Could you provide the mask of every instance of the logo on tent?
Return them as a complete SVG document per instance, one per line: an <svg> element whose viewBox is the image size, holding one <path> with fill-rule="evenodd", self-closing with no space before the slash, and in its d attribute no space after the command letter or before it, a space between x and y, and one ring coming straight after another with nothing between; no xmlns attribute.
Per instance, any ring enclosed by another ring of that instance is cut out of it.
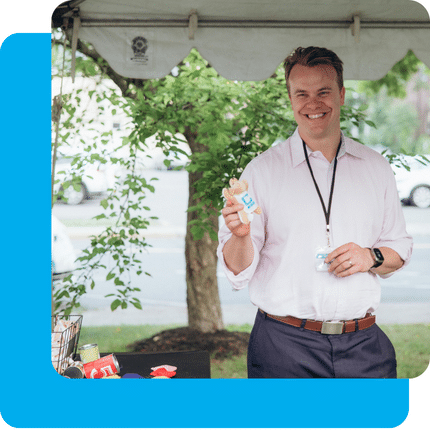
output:
<svg viewBox="0 0 430 430"><path fill-rule="evenodd" d="M148 42L145 38L141 36L136 36L132 41L132 48L134 55L135 56L130 59L133 61L146 63L148 60L148 56L146 55L145 54L148 48Z"/></svg>

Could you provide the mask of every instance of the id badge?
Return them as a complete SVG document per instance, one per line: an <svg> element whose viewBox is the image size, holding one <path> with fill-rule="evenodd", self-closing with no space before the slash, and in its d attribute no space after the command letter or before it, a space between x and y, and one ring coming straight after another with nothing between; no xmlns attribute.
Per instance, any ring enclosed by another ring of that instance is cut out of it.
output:
<svg viewBox="0 0 430 430"><path fill-rule="evenodd" d="M330 263L325 263L326 258L333 250L331 247L327 246L323 247L320 247L316 249L315 257L314 262L315 260L315 267L317 271L322 272L327 272L330 266Z"/></svg>

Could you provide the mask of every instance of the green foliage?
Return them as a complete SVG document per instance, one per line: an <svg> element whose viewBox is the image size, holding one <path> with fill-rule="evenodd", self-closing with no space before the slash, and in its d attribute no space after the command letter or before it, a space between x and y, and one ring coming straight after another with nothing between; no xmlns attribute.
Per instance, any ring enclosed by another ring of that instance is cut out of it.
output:
<svg viewBox="0 0 430 430"><path fill-rule="evenodd" d="M201 177L196 184L195 205L187 209L198 213L197 219L192 222L191 230L195 240L201 239L207 230L214 241L218 238L208 219L212 210L220 211L223 205L222 188L228 186L228 180L232 177L238 177L251 159L268 148L278 139L283 139L289 136L296 126L289 110L289 101L281 70L275 76L262 82L240 82L228 80L218 75L199 54L196 50L192 50L188 57L178 66L177 76L168 76L164 79L145 83L136 100L130 100L132 113L137 133L143 138L158 132L158 145L170 152L178 152L178 132L186 137L192 152L187 168L189 172L201 172Z"/></svg>
<svg viewBox="0 0 430 430"><path fill-rule="evenodd" d="M345 104L362 110L367 118L359 127L356 123L349 129L355 138L368 145L376 147L384 147L390 149L384 153L389 160L402 166L402 156L429 153L430 145L430 136L428 132L428 118L430 107L428 96L430 89L430 70L422 63L418 63L416 75L411 73L417 68L409 68L404 78L409 80L401 83L402 89L402 95L387 84L388 81L381 81L377 88L377 93L362 90L376 83L352 81L348 81L349 90L346 94ZM387 75L393 74L391 70ZM408 97L402 98L406 93Z"/></svg>
<svg viewBox="0 0 430 430"><path fill-rule="evenodd" d="M91 243L77 259L78 266L74 273L63 280L54 282L54 294L55 310L61 310L67 314L80 305L79 298L95 287L94 275L98 269L109 269L106 279L116 287L116 293L105 295L112 298L111 309L126 308L131 305L139 309L143 308L135 294L141 290L131 284L131 272L149 275L144 267L142 255L148 245L143 234L153 217L147 218L143 216L149 209L144 200L148 193L153 193L155 189L152 183L155 179L148 180L141 176L137 168L139 154L146 148L137 134L133 133L121 142L113 151L109 151L112 132L106 131L105 123L101 120L106 105L127 113L128 106L126 101L120 98L116 92L102 84L97 85L97 90L76 88L63 96L63 109L59 140L59 152L70 152L77 142L71 162L72 170L61 176L61 186L54 195L54 199L64 199L63 192L71 186L78 190L81 186L82 178L89 175L85 173L85 166L99 166L113 165L120 172L113 187L108 190L108 195L100 201L102 213L94 218L104 222L105 229L101 234L91 237ZM97 108L98 124L94 123L94 112L89 112L92 100ZM110 256L110 261L114 262L113 267L107 267L106 256ZM126 158L118 153L126 147ZM85 96L86 103L82 106L81 101ZM87 131L86 135L81 134L86 126Z"/></svg>
<svg viewBox="0 0 430 430"><path fill-rule="evenodd" d="M353 87L352 96L347 99L347 103L355 104L359 103L367 105L366 116L375 124L374 128L362 127L355 130L361 140L372 146L386 146L389 150L384 153L390 161L398 165L405 165L402 155L413 155L429 152L430 144L430 134L425 131L428 127L429 104L420 103L419 99L428 100L428 92L430 88L430 70L421 62L417 59L412 51L408 51L405 57L397 63L393 67L383 78L375 81L349 82Z"/></svg>
<svg viewBox="0 0 430 430"><path fill-rule="evenodd" d="M360 91L366 92L368 94L378 94L384 87L388 96L393 97L403 98L406 96L405 85L411 77L414 74L418 71L421 63L414 54L413 51L409 50L404 58L395 64L389 72L381 79L372 81L363 81L360 85Z"/></svg>
<svg viewBox="0 0 430 430"><path fill-rule="evenodd" d="M133 151L135 144L139 147L140 141L128 140L133 155L129 158L115 160L124 168L127 173L125 178L118 178L114 188L109 191L109 195L100 202L101 207L106 210L101 214L95 217L96 220L113 220L112 225L108 225L102 233L96 236L92 236L90 246L82 251L82 255L76 259L79 265L74 273L56 285L54 296L57 310L61 305L65 314L70 313L74 307L79 306L79 298L95 285L93 274L100 268L107 269L104 257L110 255L115 264L109 271L106 277L106 281L111 281L117 288L117 294L108 294L104 297L112 297L111 309L114 310L120 307L124 310L130 304L139 309L143 308L139 299L132 296L141 290L131 284L131 270L137 268L138 275L144 272L141 259L147 244L143 234L154 217L146 218L141 215L148 209L143 203L147 193L156 191L153 185L135 171L136 157ZM110 213L105 212L110 209Z"/></svg>
<svg viewBox="0 0 430 430"><path fill-rule="evenodd" d="M369 110L369 115L373 120L376 126L373 130L369 131L367 139L369 144L375 146L379 144L389 148L395 153L408 150L406 148L413 148L415 131L418 126L418 121L415 109L412 105L397 99L391 100L387 98L386 91L382 91L377 96L373 98L372 104Z"/></svg>

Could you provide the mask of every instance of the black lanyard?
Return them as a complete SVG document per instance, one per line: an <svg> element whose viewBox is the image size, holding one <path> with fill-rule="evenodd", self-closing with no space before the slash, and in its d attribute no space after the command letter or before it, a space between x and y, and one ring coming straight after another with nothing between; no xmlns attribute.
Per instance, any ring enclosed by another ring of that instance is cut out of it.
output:
<svg viewBox="0 0 430 430"><path fill-rule="evenodd" d="M342 142L342 138L341 138L336 154L334 164L332 180L329 198L328 208L327 210L317 183L316 181L310 164L305 142L302 139L305 156L308 167L310 172L323 209L326 221L326 231L328 243L328 246L330 246L330 215L333 195L335 180L336 171L337 165L337 158Z"/></svg>

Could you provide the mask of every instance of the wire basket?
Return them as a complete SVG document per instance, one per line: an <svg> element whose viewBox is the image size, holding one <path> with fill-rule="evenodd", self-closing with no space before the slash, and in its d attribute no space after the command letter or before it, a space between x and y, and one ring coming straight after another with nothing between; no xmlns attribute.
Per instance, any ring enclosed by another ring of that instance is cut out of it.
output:
<svg viewBox="0 0 430 430"><path fill-rule="evenodd" d="M51 334L51 360L54 367L59 374L62 374L68 366L69 360L73 360L76 356L77 349L83 317L80 315L64 315L60 314L58 315L52 316L52 324L53 330Z"/></svg>

